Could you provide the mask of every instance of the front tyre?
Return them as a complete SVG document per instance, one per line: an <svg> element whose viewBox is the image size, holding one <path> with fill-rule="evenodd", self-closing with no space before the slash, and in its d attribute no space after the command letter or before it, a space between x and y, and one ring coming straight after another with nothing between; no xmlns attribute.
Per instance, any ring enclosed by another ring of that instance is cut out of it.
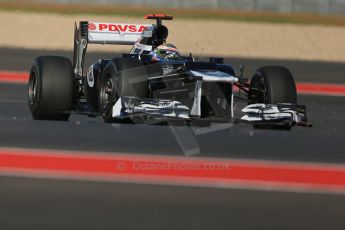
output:
<svg viewBox="0 0 345 230"><path fill-rule="evenodd" d="M148 94L148 85L147 83L148 75L145 67L139 60L130 58L115 58L106 65L102 74L100 82L99 99L99 109L105 122L117 122L121 121L117 119L113 119L112 114L112 109L114 105L119 98L123 96L131 96L141 98L146 98Z"/></svg>
<svg viewBox="0 0 345 230"><path fill-rule="evenodd" d="M275 104L282 103L286 103L297 104L297 92L295 82L293 77L291 73L287 68L279 66L266 66L258 69L256 73L251 80L248 98L250 104L254 103Z"/></svg>
<svg viewBox="0 0 345 230"><path fill-rule="evenodd" d="M28 104L33 118L39 120L68 120L72 107L74 91L73 88L73 78L72 65L70 60L64 57L48 56L43 56L36 58L30 72L28 88Z"/></svg>
<svg viewBox="0 0 345 230"><path fill-rule="evenodd" d="M105 69L101 78L101 84L99 92L99 111L101 111L102 116L105 122L110 123L108 122L112 122L112 108L115 103L119 97L118 96L115 91L114 86L114 81L117 82L117 78L113 77L116 75L116 70L113 65L108 65Z"/></svg>
<svg viewBox="0 0 345 230"><path fill-rule="evenodd" d="M293 77L291 73L287 68L278 66L267 66L258 69L256 73L251 80L250 84L249 95L248 93L249 104L257 103L270 104L289 103L293 104L297 104L297 92L295 82ZM288 130L292 127L289 122L278 126L274 126L274 128ZM272 128L272 126L258 125L254 124L254 128Z"/></svg>

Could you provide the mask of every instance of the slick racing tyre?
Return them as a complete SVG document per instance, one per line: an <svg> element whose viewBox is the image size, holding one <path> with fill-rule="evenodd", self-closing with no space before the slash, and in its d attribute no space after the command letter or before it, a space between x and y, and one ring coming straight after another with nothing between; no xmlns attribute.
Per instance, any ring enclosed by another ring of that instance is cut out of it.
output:
<svg viewBox="0 0 345 230"><path fill-rule="evenodd" d="M287 68L278 66L267 66L258 69L256 73L251 80L248 98L249 100L249 104L258 103L270 104L285 103L297 104L297 93L294 79L291 73Z"/></svg>
<svg viewBox="0 0 345 230"><path fill-rule="evenodd" d="M258 69L256 73L251 80L250 85L248 98L249 100L249 104L258 103L271 104L286 103L297 104L297 93L294 79L290 71L284 67L276 66L266 66ZM268 128L269 129L273 128L276 129L291 130L291 125L289 121L287 123L275 126L254 124L254 128L264 129Z"/></svg>
<svg viewBox="0 0 345 230"><path fill-rule="evenodd" d="M68 120L72 107L74 91L73 83L72 66L71 61L68 59L63 57L49 56L43 56L35 59L34 63L31 69L30 74L28 88L28 102L31 113L34 119L41 120Z"/></svg>
<svg viewBox="0 0 345 230"><path fill-rule="evenodd" d="M123 96L130 96L142 98L147 98L148 94L148 88L147 79L148 77L146 69L140 61L136 59L130 58L115 58L107 64L102 74L100 82L99 103L100 108L99 109L105 122L117 122L121 121L112 118L112 109L114 105L119 98Z"/></svg>

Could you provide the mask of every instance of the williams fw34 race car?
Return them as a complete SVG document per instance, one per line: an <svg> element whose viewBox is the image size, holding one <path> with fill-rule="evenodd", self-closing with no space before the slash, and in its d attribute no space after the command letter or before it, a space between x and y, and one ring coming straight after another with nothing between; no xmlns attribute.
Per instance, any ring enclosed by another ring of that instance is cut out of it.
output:
<svg viewBox="0 0 345 230"><path fill-rule="evenodd" d="M259 68L251 79L243 77L243 67L237 75L232 65L224 64L222 58L211 58L208 62L196 60L192 54L185 56L181 55L175 45L166 43L168 35L168 28L162 24L163 20L172 20L173 16L157 14L145 15L145 19L155 19L155 24L142 25L114 23L104 23L81 21L75 28L73 64L68 58L53 56L41 56L36 58L30 72L28 91L28 101L31 112L34 119L55 120L68 120L71 113L83 114L93 117L102 116L105 122L144 122L159 123L171 121L181 121L187 124L202 120L216 122L241 122L250 123L257 127L281 127L290 128L295 125L302 126L308 126L305 106L297 105L297 94L294 78L288 69L278 66L267 66ZM111 59L101 59L89 67L87 71L84 70L85 55L89 44L99 44L132 45L130 52ZM239 111L239 105L244 105Z"/></svg>

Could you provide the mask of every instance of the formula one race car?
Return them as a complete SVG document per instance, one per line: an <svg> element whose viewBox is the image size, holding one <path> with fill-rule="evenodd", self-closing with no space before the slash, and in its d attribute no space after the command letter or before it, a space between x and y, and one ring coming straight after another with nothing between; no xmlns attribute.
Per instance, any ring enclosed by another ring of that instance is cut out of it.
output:
<svg viewBox="0 0 345 230"><path fill-rule="evenodd" d="M102 116L105 122L140 121L146 121L165 122L171 120L178 120L188 122L199 120L206 120L226 122L241 121L251 123L257 127L262 126L284 126L291 127L295 125L305 126L307 122L305 106L297 105L297 94L294 80L289 70L283 67L275 66L260 67L250 81L243 76L243 68L238 75L232 66L224 63L222 58L210 58L210 62L198 61L191 55L183 57L173 44L167 44L168 28L162 24L162 20L172 20L173 16L157 14L145 15L145 19L156 19L156 24L143 25L112 23L101 23L82 21L75 29L74 53L73 64L66 57L44 56L36 58L31 70L28 91L28 101L31 112L34 119L62 120L68 120L72 111L79 114L85 114L91 117ZM84 60L88 44L111 44L134 45L129 53L110 59L101 59L89 67L88 71L84 71ZM246 102L240 117L234 115L236 104Z"/></svg>

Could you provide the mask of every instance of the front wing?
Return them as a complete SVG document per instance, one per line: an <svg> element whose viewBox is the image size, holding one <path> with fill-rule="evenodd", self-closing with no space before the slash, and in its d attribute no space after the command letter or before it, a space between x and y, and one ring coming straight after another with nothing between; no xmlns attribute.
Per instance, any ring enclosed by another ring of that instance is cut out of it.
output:
<svg viewBox="0 0 345 230"><path fill-rule="evenodd" d="M147 98L128 97L120 97L113 107L112 112L112 117L117 119L132 118L140 118L144 120L158 120L162 121L175 120L182 120L189 121L197 119L204 119L198 116L191 115L191 109L180 102L172 100ZM233 121L253 124L257 126L270 126L270 127L286 125L291 127L294 126L303 126L307 127L310 126L307 119L307 115L305 106L289 104L283 104L272 105L262 104L253 104L246 107L241 111L245 114L238 120L235 119L231 120L225 120L222 122L231 122ZM209 118L205 118L205 119L210 120Z"/></svg>

